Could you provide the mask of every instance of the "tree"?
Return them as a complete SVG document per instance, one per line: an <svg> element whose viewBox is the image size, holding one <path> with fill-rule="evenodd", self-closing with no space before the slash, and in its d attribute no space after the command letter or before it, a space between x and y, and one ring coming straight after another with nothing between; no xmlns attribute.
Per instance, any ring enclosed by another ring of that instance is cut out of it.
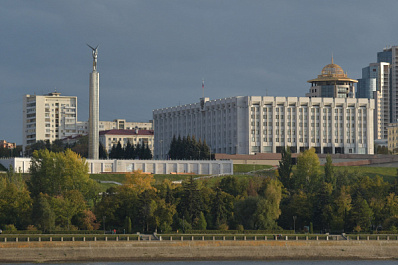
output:
<svg viewBox="0 0 398 265"><path fill-rule="evenodd" d="M63 195L64 192L71 190L77 190L83 194L87 200L90 196L90 191L93 191L92 187L99 185L89 178L88 170L88 166L85 160L68 148L64 153L55 153L45 150L35 151L32 157L30 171L31 177L29 183L29 189L34 197L38 196L41 193L47 194L51 196L58 196Z"/></svg>
<svg viewBox="0 0 398 265"><path fill-rule="evenodd" d="M136 170L131 173L127 173L125 176L126 180L124 184L126 185L138 194L143 192L146 190L152 190L156 191L156 189L152 186L155 181L152 174L146 174L141 171L143 170Z"/></svg>
<svg viewBox="0 0 398 265"><path fill-rule="evenodd" d="M280 203L282 198L282 184L279 180L275 179L265 179L262 189L263 191L263 198L260 199L257 204L256 210L254 214L256 219L255 221L256 225L259 229L275 229L278 227L276 221L279 217L281 213L280 207Z"/></svg>
<svg viewBox="0 0 398 265"><path fill-rule="evenodd" d="M292 180L291 176L292 170L292 159L291 155L290 148L283 148L281 153L282 157L281 161L279 161L279 165L278 170L279 178L283 185L287 190L289 190L294 187L292 187Z"/></svg>
<svg viewBox="0 0 398 265"><path fill-rule="evenodd" d="M326 158L326 162L324 166L325 176L325 182L328 183L332 184L334 187L335 183L334 172L334 168L332 163L332 159L330 155L327 155Z"/></svg>
<svg viewBox="0 0 398 265"><path fill-rule="evenodd" d="M320 178L320 166L319 159L315 152L315 148L311 148L299 154L297 161L297 166L295 174L295 180L296 178L295 185L296 189L300 188L304 188L305 191L310 192L315 189L319 188L319 184L321 183Z"/></svg>
<svg viewBox="0 0 398 265"><path fill-rule="evenodd" d="M108 156L107 152L105 148L100 141L99 146L99 158L102 159L107 159L108 157Z"/></svg>
<svg viewBox="0 0 398 265"><path fill-rule="evenodd" d="M31 220L30 216L32 208L32 200L24 182L19 174L15 174L11 166L10 169L7 173L7 175L0 175L0 227L7 224L11 224L15 225L19 229L25 229L27 225L29 225Z"/></svg>
<svg viewBox="0 0 398 265"><path fill-rule="evenodd" d="M33 206L33 212L32 210L33 215L32 218L35 225L37 227L44 232L50 232L54 230L55 226L55 214L51 207L49 202L50 198L48 195L43 195L45 194L40 193L37 197L35 202Z"/></svg>
<svg viewBox="0 0 398 265"><path fill-rule="evenodd" d="M201 198L197 184L197 183L193 178L193 176L190 176L189 180L185 181L182 182L183 192L180 204L180 212L184 214L185 217L191 225L194 223L195 218L198 218L200 213L202 209L202 205Z"/></svg>
<svg viewBox="0 0 398 265"><path fill-rule="evenodd" d="M351 218L352 226L356 232L364 231L369 231L373 217L373 213L367 201L361 197L359 197L361 196L357 197L353 204L353 207L351 213Z"/></svg>

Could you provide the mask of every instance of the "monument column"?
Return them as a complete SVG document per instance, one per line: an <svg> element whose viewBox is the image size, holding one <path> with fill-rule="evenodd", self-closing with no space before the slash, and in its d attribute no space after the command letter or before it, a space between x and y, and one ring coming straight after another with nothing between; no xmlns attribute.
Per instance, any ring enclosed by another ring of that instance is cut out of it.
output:
<svg viewBox="0 0 398 265"><path fill-rule="evenodd" d="M97 66L98 46L94 48L88 45L92 49L93 63L93 71L89 74L90 78L89 85L89 142L88 159L99 159L99 74L97 71Z"/></svg>

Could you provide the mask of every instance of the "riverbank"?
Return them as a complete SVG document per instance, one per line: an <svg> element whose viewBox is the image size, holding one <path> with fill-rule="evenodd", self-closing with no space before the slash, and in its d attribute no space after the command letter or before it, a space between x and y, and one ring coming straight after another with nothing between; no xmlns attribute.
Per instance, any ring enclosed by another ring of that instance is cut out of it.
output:
<svg viewBox="0 0 398 265"><path fill-rule="evenodd" d="M296 260L300 259L311 260L333 260L340 259L363 260L398 260L398 241L392 241L265 241L201 241L145 242L139 242L13 242L0 244L0 262L4 263L21 262L49 262L96 261L117 261L176 260Z"/></svg>

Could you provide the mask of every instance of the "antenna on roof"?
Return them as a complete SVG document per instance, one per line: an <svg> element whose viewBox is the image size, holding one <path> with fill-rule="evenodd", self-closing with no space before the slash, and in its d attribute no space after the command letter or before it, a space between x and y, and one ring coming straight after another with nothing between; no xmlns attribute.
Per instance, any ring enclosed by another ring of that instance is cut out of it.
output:
<svg viewBox="0 0 398 265"><path fill-rule="evenodd" d="M204 99L204 78L202 78L202 96Z"/></svg>

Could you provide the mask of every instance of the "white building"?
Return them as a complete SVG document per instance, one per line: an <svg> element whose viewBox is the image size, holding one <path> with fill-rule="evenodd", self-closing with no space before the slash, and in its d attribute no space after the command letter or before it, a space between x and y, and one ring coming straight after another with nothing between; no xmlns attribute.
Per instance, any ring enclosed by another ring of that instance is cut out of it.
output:
<svg viewBox="0 0 398 265"><path fill-rule="evenodd" d="M152 123L150 122L129 122L124 119L116 119L112 121L99 121L99 131L111 130L115 129L120 130L133 130L137 129L142 130L152 130L153 128ZM78 121L77 124L77 129L79 134L83 135L88 134L88 127L89 129L88 121Z"/></svg>
<svg viewBox="0 0 398 265"><path fill-rule="evenodd" d="M153 116L155 136L155 148L154 159L166 158L173 136L182 136L193 135L198 139L205 139L213 153L240 154L271 153L281 152L282 147L288 146L297 153L309 148L314 147L317 153L341 153L374 154L373 119L374 99L338 98L278 97L247 96L234 97L214 100L203 98L197 103L174 107L153 110Z"/></svg>
<svg viewBox="0 0 398 265"><path fill-rule="evenodd" d="M154 143L153 139L154 139L154 130L137 130L139 129L131 130L123 130L111 129L113 130L100 131L99 135L99 139L100 143L104 146L108 153L111 151L112 147L117 145L119 141L124 149L129 141L135 148L139 144L140 146L147 145L153 154Z"/></svg>
<svg viewBox="0 0 398 265"><path fill-rule="evenodd" d="M53 92L46 95L25 95L23 101L23 148L40 140L48 140L51 142L58 139L62 139L66 137L76 135L77 131L76 125L77 121L77 97L73 96L60 96L60 93Z"/></svg>
<svg viewBox="0 0 398 265"><path fill-rule="evenodd" d="M232 160L162 160L100 160L86 159L88 166L88 174L97 174L102 172L111 173L111 172L116 173L132 172L136 170L141 170L145 173L159 174L182 173L188 173L212 175L233 175L233 164ZM28 173L30 168L31 162L31 158L10 158L4 159L0 158L0 162L5 168L9 168L10 164L14 168L15 172Z"/></svg>
<svg viewBox="0 0 398 265"><path fill-rule="evenodd" d="M387 126L390 122L390 64L385 62L381 62L377 63L372 63L368 66L362 69L362 78L358 79L357 92L357 98L370 98L375 100L374 121L374 136L375 140L387 140L388 134Z"/></svg>

